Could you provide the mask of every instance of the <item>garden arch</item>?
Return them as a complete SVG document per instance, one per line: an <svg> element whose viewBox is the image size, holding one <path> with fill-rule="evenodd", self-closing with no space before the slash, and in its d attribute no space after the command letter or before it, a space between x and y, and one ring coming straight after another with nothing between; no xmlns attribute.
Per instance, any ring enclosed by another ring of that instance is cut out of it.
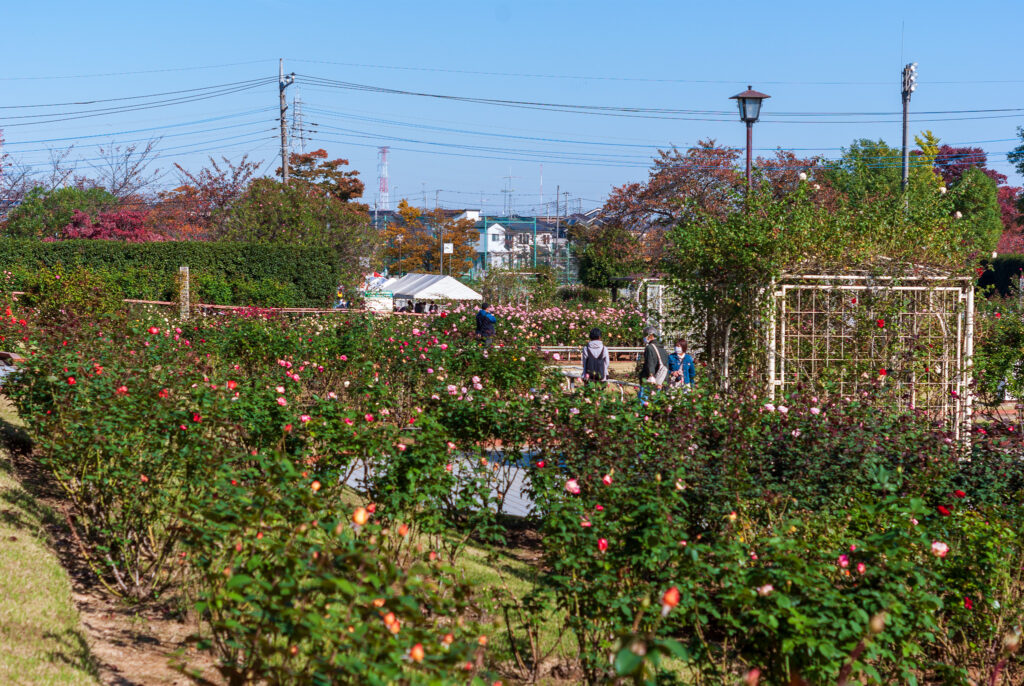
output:
<svg viewBox="0 0 1024 686"><path fill-rule="evenodd" d="M916 268L914 276L879 276L866 273L828 274L790 274L773 281L767 344L769 393L772 398L796 388L829 388L847 397L880 382L898 406L922 410L946 424L960 439L969 435L972 404L971 374L974 330L974 287L972 279Z"/></svg>

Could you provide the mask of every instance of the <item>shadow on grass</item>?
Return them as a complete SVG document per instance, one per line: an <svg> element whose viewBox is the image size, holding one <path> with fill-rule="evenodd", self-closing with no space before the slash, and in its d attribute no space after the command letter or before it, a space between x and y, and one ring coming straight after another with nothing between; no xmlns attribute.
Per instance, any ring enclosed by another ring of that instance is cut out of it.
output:
<svg viewBox="0 0 1024 686"><path fill-rule="evenodd" d="M54 487L43 476L46 472L31 460L32 443L25 429L12 423L5 412L0 414L0 445L6 448L7 456L0 456L0 472L12 486L0 489L0 523L29 539L33 539L43 546L55 548L58 539L54 534L62 524L58 514L39 499L45 492L53 493ZM76 680L87 675L98 681L99 672L83 633L79 626L55 630L42 631L38 636L41 642L39 657L54 665L65 665L76 673ZM56 550L58 561L67 569L61 554ZM20 570L30 574L32 570Z"/></svg>
<svg viewBox="0 0 1024 686"><path fill-rule="evenodd" d="M88 645L82 633L77 629L67 629L61 632L46 632L42 636L56 644L57 649L47 653L47 658L50 662L65 664L78 671L85 672L98 679L99 675Z"/></svg>

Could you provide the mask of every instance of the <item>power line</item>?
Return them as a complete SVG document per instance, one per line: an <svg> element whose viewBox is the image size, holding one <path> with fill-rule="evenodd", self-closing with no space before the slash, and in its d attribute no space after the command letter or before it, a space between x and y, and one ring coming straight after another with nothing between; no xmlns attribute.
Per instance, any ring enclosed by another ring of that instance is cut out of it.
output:
<svg viewBox="0 0 1024 686"><path fill-rule="evenodd" d="M602 116L612 116L695 121L734 121L734 115L731 111L627 106L586 105L570 103L551 103L538 101L501 99L422 92L341 81L308 75L299 75L315 84L342 89L393 95L400 95L507 107L548 111L579 113ZM891 123L899 120L827 121L772 119L776 116L861 116L898 115L898 112L886 113L822 112L790 113L764 113L762 122L779 123ZM1000 114L942 119L920 118L913 120L919 122L1018 117L1024 112L1024 108L1003 108L997 109L957 110L934 111L922 114L963 114L993 112L1015 112L1019 114Z"/></svg>
<svg viewBox="0 0 1024 686"><path fill-rule="evenodd" d="M653 149L690 148L692 144L676 145L669 142L657 143L616 143L612 142L535 136L530 136L419 124L413 122L364 116L322 108L307 108L307 111L332 118L347 119L390 126L397 126L425 130L480 136L546 142L551 142L609 147L621 147L641 149ZM963 146L999 142L1017 141L1017 138L1005 138L945 143L952 146ZM786 148L791 152L820 151L841 151L843 147L809 147L807 148ZM775 151L777 147L753 148L758 151ZM742 150L742 148L722 148L729 150Z"/></svg>
<svg viewBox="0 0 1024 686"><path fill-rule="evenodd" d="M72 112L64 112L33 115L21 115L6 118L0 122L0 126L7 128L18 126L37 125L126 113L206 100L250 90L276 81L272 78L259 80L245 85L233 87L210 93L202 93L164 100L110 108L102 108ZM34 121L24 121L12 123L8 120L25 119L38 119ZM50 119L45 119L45 117L57 117Z"/></svg>
<svg viewBox="0 0 1024 686"><path fill-rule="evenodd" d="M161 140L166 138L202 134L227 129L238 130L245 127L245 124L240 124L224 127L219 127L196 131L162 135L157 138ZM217 140L226 140L268 131L276 131L274 127L264 128L256 130L249 130L244 133ZM155 140L154 138L143 138L139 139L117 140L109 141L112 146ZM48 152L53 148L37 148L35 149L13 151L20 155L24 154L38 152ZM267 122L252 122L247 125L260 124L264 124Z"/></svg>
<svg viewBox="0 0 1024 686"><path fill-rule="evenodd" d="M134 75L204 70L265 63L273 61L269 58L249 61L189 67L166 68L149 70L113 72L87 74L67 75L0 77L0 81L58 80L65 79L93 78Z"/></svg>
<svg viewBox="0 0 1024 686"><path fill-rule="evenodd" d="M153 131L160 131L170 128L175 128L219 121L271 111L277 111L272 106L238 113L173 124L168 124L160 126L127 130L98 134L90 134L78 136L20 141L5 141L5 146L24 145L31 144L74 141L97 138L105 138L123 135ZM225 128L232 128L258 122L244 122L224 127L213 128L198 131L173 134L167 134L162 137L180 136L219 130Z"/></svg>
<svg viewBox="0 0 1024 686"><path fill-rule="evenodd" d="M263 78L195 88L140 95L112 98L42 104L18 105L12 105L0 106L0 109L15 109L38 108L65 106L98 104L99 103L141 99L160 97L185 93L192 93L260 82L264 82L268 79ZM41 116L48 116L61 113L49 113Z"/></svg>
<svg viewBox="0 0 1024 686"><path fill-rule="evenodd" d="M371 69L444 73L489 76L554 79L662 83L714 84L741 86L751 80L746 76L741 79L724 80L636 77L550 74L514 72L493 72L416 66L418 67L390 65L384 65L290 58L290 61L313 64L322 64ZM871 85L890 86L892 82L887 80L875 81L842 81L838 80L818 81L795 81L754 79L754 81L766 85L835 85L839 86L860 85ZM1020 78L1010 80L952 80L928 81L928 85L959 85L1024 83Z"/></svg>

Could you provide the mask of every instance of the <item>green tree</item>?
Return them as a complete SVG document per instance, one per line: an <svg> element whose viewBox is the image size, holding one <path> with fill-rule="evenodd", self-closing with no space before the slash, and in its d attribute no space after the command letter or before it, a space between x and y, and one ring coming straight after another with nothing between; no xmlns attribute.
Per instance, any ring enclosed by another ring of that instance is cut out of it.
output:
<svg viewBox="0 0 1024 686"><path fill-rule="evenodd" d="M901 175L900 163L901 159L900 151L891 147L882 140L859 139L843 150L839 159L827 166L824 175L829 184L855 204L893 197L899 194Z"/></svg>
<svg viewBox="0 0 1024 686"><path fill-rule="evenodd" d="M611 288L613 300L617 299L617 290L623 284L617 279L635 274L643 265L641 240L637 235L617 224L590 226L580 224L570 228L569 237L578 260L580 279L584 285L596 288Z"/></svg>
<svg viewBox="0 0 1024 686"><path fill-rule="evenodd" d="M100 187L82 188L72 186L49 190L42 187L36 187L29 191L19 205L10 211L2 227L4 236L23 238L35 238L56 237L71 221L76 210L94 216L115 209L119 203L118 198Z"/></svg>
<svg viewBox="0 0 1024 686"><path fill-rule="evenodd" d="M951 189L951 194L955 211L959 212L958 220L966 223L969 228L963 232L971 243L982 256L991 251L998 241L1004 229L996 182L977 167L969 167Z"/></svg>
<svg viewBox="0 0 1024 686"><path fill-rule="evenodd" d="M231 208L228 218L225 222L221 238L229 240L266 243L319 246L335 251L344 267L343 282L355 282L375 249L376 235L372 228L364 205L343 201L315 185L299 180L293 180L286 184L270 178L261 178L253 182L245 193Z"/></svg>

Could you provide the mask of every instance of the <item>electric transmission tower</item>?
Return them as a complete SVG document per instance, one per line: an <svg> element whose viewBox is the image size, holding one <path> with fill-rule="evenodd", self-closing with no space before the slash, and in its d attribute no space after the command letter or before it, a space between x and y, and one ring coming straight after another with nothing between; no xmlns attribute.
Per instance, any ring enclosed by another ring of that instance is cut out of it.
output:
<svg viewBox="0 0 1024 686"><path fill-rule="evenodd" d="M297 85L292 103L293 113L291 127L291 139L296 142L301 153L306 153L306 147L307 133L303 116L301 93Z"/></svg>
<svg viewBox="0 0 1024 686"><path fill-rule="evenodd" d="M379 210L388 211L390 208L388 166L388 158L389 146L382 146L378 148L378 195L377 206Z"/></svg>

